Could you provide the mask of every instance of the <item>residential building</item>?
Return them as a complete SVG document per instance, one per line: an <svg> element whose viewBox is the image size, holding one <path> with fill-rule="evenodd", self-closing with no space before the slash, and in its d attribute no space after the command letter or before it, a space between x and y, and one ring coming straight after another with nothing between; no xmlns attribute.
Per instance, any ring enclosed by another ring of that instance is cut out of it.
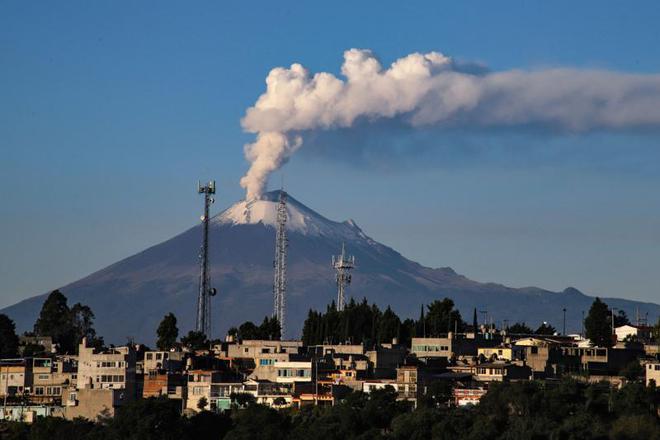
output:
<svg viewBox="0 0 660 440"><path fill-rule="evenodd" d="M405 365L397 368L396 388L398 393L398 400L403 400L412 402L416 407L417 403L417 399L419 398L421 389L420 384L420 376L419 367L415 365Z"/></svg>
<svg viewBox="0 0 660 440"><path fill-rule="evenodd" d="M185 374L181 372L172 372L165 370L153 369L144 374L141 397L145 398L154 397L166 397L174 399L181 399L185 398Z"/></svg>
<svg viewBox="0 0 660 440"><path fill-rule="evenodd" d="M72 420L78 418L83 418L94 421L104 417L113 417L117 409L129 402L134 400L134 396L129 393L127 389L121 388L85 388L77 389L71 386L64 394L67 398L65 402L64 415L67 419Z"/></svg>
<svg viewBox="0 0 660 440"><path fill-rule="evenodd" d="M398 392L398 386L397 380L393 379L375 379L371 380L364 380L363 385L362 391L367 394L368 394L375 390L386 389L384 388L391 387L393 390Z"/></svg>
<svg viewBox="0 0 660 440"><path fill-rule="evenodd" d="M77 383L77 361L72 357L59 357L54 359L48 358L37 358L31 359L32 363L32 368L33 384L30 395L31 402L37 404L61 405L63 400L63 395L70 386Z"/></svg>
<svg viewBox="0 0 660 440"><path fill-rule="evenodd" d="M489 362L485 363L479 364L473 368L475 379L481 382L499 382L521 380L528 380L532 378L531 368L524 365L518 365L513 363L503 362Z"/></svg>
<svg viewBox="0 0 660 440"><path fill-rule="evenodd" d="M257 403L273 407L284 407L291 406L293 401L293 390L294 384L290 383L276 382L268 380L260 380L250 379L243 383L245 392L254 396Z"/></svg>
<svg viewBox="0 0 660 440"><path fill-rule="evenodd" d="M460 356L476 356L478 347L484 347L495 346L502 339L478 338L476 339L468 338L464 335L455 335L450 332L447 337L435 338L412 338L412 346L411 353L420 359L437 358L444 358L449 359Z"/></svg>
<svg viewBox="0 0 660 440"><path fill-rule="evenodd" d="M29 393L32 383L33 376L32 373L32 359L10 359L0 360L0 396L4 397L6 396L10 399L21 399L24 394Z"/></svg>
<svg viewBox="0 0 660 440"><path fill-rule="evenodd" d="M133 347L129 346L112 348L98 353L95 348L88 346L84 337L79 347L77 383L77 389L122 389L126 390L125 396L134 396L136 391L135 383L136 361L136 355Z"/></svg>
<svg viewBox="0 0 660 440"><path fill-rule="evenodd" d="M53 344L52 337L48 336L32 336L21 335L19 338L19 353L22 357L27 347L43 347L43 351L46 353L56 353L56 346L57 345Z"/></svg>
<svg viewBox="0 0 660 440"><path fill-rule="evenodd" d="M623 341L627 338L633 338L638 340L642 342L647 342L650 340L652 332L652 327L646 326L642 326L627 324L615 328L615 333L618 341Z"/></svg>
<svg viewBox="0 0 660 440"><path fill-rule="evenodd" d="M646 386L649 386L652 380L657 385L655 386L660 386L660 362L652 362L645 365L645 380Z"/></svg>
<svg viewBox="0 0 660 440"><path fill-rule="evenodd" d="M199 411L198 405L203 397L209 405L205 408L216 411L229 409L231 402L231 395L244 392L244 385L240 380L230 373L223 371L191 370L187 374L187 382L186 386L187 390L185 402L185 408L194 411Z"/></svg>
<svg viewBox="0 0 660 440"><path fill-rule="evenodd" d="M161 370L173 372L176 371L182 371L185 367L185 359L186 353L179 351L146 351L144 354L143 367L143 371L147 373L154 370Z"/></svg>
<svg viewBox="0 0 660 440"><path fill-rule="evenodd" d="M485 357L486 359L503 360L507 361L520 360L524 358L524 348L515 345L507 344L504 344L493 347L479 347L476 355Z"/></svg>
<svg viewBox="0 0 660 440"><path fill-rule="evenodd" d="M231 358L250 358L255 359L264 354L271 353L291 353L298 354L302 348L302 341L289 341L267 340L245 340L237 344L228 344L227 349L227 356Z"/></svg>
<svg viewBox="0 0 660 440"><path fill-rule="evenodd" d="M482 397L487 393L487 389L483 388L454 388L452 391L455 405L460 406L477 405Z"/></svg>

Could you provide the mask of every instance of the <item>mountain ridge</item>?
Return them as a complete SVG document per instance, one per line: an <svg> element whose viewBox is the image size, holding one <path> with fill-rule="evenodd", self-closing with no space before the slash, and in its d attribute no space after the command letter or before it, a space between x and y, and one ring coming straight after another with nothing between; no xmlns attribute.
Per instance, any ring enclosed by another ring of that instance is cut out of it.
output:
<svg viewBox="0 0 660 440"><path fill-rule="evenodd" d="M581 326L581 311L588 311L593 298L570 286L558 293L536 287L511 288L499 283L480 283L457 273L450 267L430 268L408 259L395 250L370 238L353 220L338 222L326 218L288 195L287 211L295 221L288 222L289 245L287 326L291 331L288 337L298 336L308 309L323 309L335 298L336 290L330 255L338 253L345 242L348 252L356 256L357 266L348 295L359 299L363 297L384 307L389 305L402 317L418 317L420 305L445 297L451 297L467 321L471 318L473 309L486 310L497 321L525 321L532 327L549 320L559 330L563 319L562 308L567 307L567 329L577 331ZM95 313L97 331L112 343L123 343L128 337L149 343L154 341L157 324L167 312L176 313L182 335L193 327L198 275L198 252L201 239L201 225L197 225L177 235L60 288L72 303L81 302L90 306ZM259 321L272 313L272 296L274 241L273 211L276 210L279 191L274 191L247 207L245 201L240 201L213 217L210 224L211 244L210 258L212 283L220 292L213 302L213 337L221 337L228 328L247 320ZM30 330L46 294L42 294L22 301L2 310L16 321L19 330ZM632 317L637 308L654 320L660 312L660 305L615 298L607 298L608 305L625 310ZM252 210L246 218L245 208Z"/></svg>

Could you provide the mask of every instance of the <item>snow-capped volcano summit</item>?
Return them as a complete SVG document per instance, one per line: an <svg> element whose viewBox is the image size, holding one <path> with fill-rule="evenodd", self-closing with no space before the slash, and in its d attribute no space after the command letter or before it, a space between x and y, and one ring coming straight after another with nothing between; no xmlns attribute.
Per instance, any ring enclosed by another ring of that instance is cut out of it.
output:
<svg viewBox="0 0 660 440"><path fill-rule="evenodd" d="M302 204L286 193L287 230L296 232L306 235L326 236L341 239L368 239L353 220L349 220L342 222L336 222L328 219ZM282 191L278 190L264 193L261 198L248 201L243 200L236 203L211 220L215 224L237 225L260 224L267 226L275 227L277 219L277 211Z"/></svg>
<svg viewBox="0 0 660 440"><path fill-rule="evenodd" d="M421 305L445 297L452 297L465 319L471 317L475 307L486 311L498 321L525 322L533 327L546 320L556 326L562 319L562 308L568 310L566 317L569 330L580 329L581 310L587 310L594 299L574 289L552 292L537 288L510 288L499 284L475 282L447 268L428 268L407 259L393 249L367 237L353 221L336 222L328 219L288 195L287 206L289 235L288 262L287 321L288 337L297 337L309 309L323 310L336 296L335 275L330 256L340 252L344 242L347 252L356 257L356 267L348 295L359 300L365 298L384 307L390 305L402 318L419 316ZM154 342L157 325L166 313L176 314L181 335L193 328L199 275L198 254L202 236L201 224L183 233L61 288L71 304L79 302L90 306L96 315L96 330L109 343L123 344L128 336L145 343ZM247 320L260 321L272 312L273 261L275 241L275 221L280 192L275 190L252 202L240 201L211 219L210 238L211 283L219 292L212 302L212 337L223 337L226 330ZM32 329L45 295L39 295L2 310L15 320L19 331ZM660 311L660 306L617 299L605 299L609 305L632 314L635 309L656 317Z"/></svg>

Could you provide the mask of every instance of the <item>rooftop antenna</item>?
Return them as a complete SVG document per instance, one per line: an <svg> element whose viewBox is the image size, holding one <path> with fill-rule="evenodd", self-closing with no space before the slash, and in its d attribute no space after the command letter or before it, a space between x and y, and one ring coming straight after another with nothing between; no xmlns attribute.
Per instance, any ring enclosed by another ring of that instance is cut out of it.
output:
<svg viewBox="0 0 660 440"><path fill-rule="evenodd" d="M210 298L216 295L217 290L211 287L209 267L209 209L211 204L215 201L212 196L216 191L215 181L211 180L208 184L202 185L198 180L198 194L204 194L204 213L201 217L203 228L203 237L202 244L199 256L200 260L200 264L199 287L197 303L196 331L203 333L209 340L211 336L211 309Z"/></svg>
<svg viewBox="0 0 660 440"><path fill-rule="evenodd" d="M287 267L287 254L288 242L286 226L287 218L286 199L287 195L282 186L279 196L279 202L277 210L276 239L274 266L274 281L273 288L274 304L273 315L278 321L280 325L281 340L284 338L286 328L285 324L286 312L286 297L287 279L286 275Z"/></svg>
<svg viewBox="0 0 660 440"><path fill-rule="evenodd" d="M332 264L337 273L336 276L336 280L338 289L337 304L337 311L344 311L346 301L345 299L347 286L351 283L352 277L350 272L355 266L355 256L347 256L345 252L345 246L343 242L341 255L337 256L332 255Z"/></svg>

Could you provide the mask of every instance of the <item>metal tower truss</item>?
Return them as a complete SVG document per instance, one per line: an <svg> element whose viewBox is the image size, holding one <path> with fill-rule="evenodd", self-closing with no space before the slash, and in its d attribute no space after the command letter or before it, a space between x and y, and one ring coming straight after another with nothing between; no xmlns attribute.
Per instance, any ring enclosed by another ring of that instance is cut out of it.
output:
<svg viewBox="0 0 660 440"><path fill-rule="evenodd" d="M209 264L209 213L210 205L215 201L212 196L216 191L215 181L210 181L207 185L202 185L198 181L198 194L204 194L204 213L201 219L203 227L203 238L199 256L200 262L200 269L196 321L196 331L201 332L208 338L211 339L211 305L210 298L216 295L217 290L211 287Z"/></svg>
<svg viewBox="0 0 660 440"><path fill-rule="evenodd" d="M341 255L332 257L332 264L336 272L336 280L338 289L337 302L337 310L342 312L345 308L347 287L352 281L351 271L355 266L355 257L346 255L344 245L342 242L342 250Z"/></svg>
<svg viewBox="0 0 660 440"><path fill-rule="evenodd" d="M277 209L276 240L274 266L274 280L273 289L274 303L273 316L276 317L280 325L281 334L281 338L284 339L286 327L285 325L286 311L287 265L287 254L288 242L286 224L287 220L286 193L281 190Z"/></svg>

